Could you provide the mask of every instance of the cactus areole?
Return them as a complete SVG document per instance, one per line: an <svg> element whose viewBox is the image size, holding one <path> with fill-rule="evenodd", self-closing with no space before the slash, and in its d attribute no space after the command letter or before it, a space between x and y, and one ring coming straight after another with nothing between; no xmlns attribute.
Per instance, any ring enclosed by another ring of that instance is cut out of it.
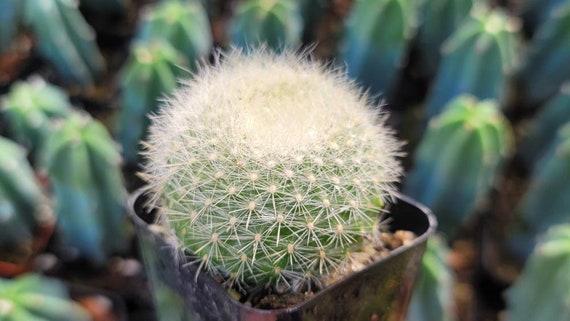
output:
<svg viewBox="0 0 570 321"><path fill-rule="evenodd" d="M176 234L179 246L196 258L201 270L222 278L227 284L239 288L251 284L281 292L296 292L316 284L356 262L364 240L378 238L382 222L379 215L395 194L395 186L402 172L398 159L400 144L385 126L377 108L373 109L365 95L341 72L327 70L323 66L291 53L275 54L263 50L247 52L233 50L219 58L217 64L203 69L166 100L160 112L154 116L144 154L146 161L142 176L147 182L152 205L159 208L160 214Z"/></svg>

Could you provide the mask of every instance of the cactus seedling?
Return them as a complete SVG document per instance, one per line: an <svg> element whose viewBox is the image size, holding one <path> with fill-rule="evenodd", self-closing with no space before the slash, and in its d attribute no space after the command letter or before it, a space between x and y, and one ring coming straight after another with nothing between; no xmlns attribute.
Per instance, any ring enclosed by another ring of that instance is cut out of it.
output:
<svg viewBox="0 0 570 321"><path fill-rule="evenodd" d="M269 47L277 51L288 48L291 49L300 45L303 25L300 9L298 1L282 0L246 0L239 3L232 22L230 31L232 43L242 48L246 48L255 47L260 45Z"/></svg>
<svg viewBox="0 0 570 321"><path fill-rule="evenodd" d="M103 125L83 114L74 114L58 124L58 128L51 133L46 148L46 156L47 170L56 200L56 213L58 217L58 229L66 246L77 251L79 255L88 259L95 263L100 263L111 254L123 250L126 245L128 233L123 205L126 194L123 186L118 149Z"/></svg>
<svg viewBox="0 0 570 321"><path fill-rule="evenodd" d="M379 226L378 213L390 199L401 170L396 158L399 144L377 119L366 99L344 75L327 71L322 66L291 54L276 55L265 52L242 53L235 49L222 59L222 63L204 70L174 94L153 121L145 151L146 161L143 174L155 204L175 231L182 247L198 258L203 269L226 278L228 284L268 286L277 291L298 291L313 280L320 281L324 275L346 268L361 248L364 233L374 239Z"/></svg>
<svg viewBox="0 0 570 321"><path fill-rule="evenodd" d="M404 62L409 42L414 35L416 22L416 1L394 0L360 0L355 3L347 21L343 38L339 62L346 64L349 75L376 94L380 93L389 94L396 81L399 69Z"/></svg>
<svg viewBox="0 0 570 321"><path fill-rule="evenodd" d="M6 321L21 321L26 320L33 321L87 321L91 319L88 313L78 304L70 300L68 291L64 284L57 280L44 277L34 274L28 274L12 280L4 279L0 278L0 319Z"/></svg>
<svg viewBox="0 0 570 321"><path fill-rule="evenodd" d="M477 208L478 202L491 188L502 163L511 151L512 139L510 125L499 110L496 102L489 100L479 102L474 96L462 95L450 102L439 116L431 120L424 136L420 142L414 158L414 166L407 177L404 190L407 194L430 207L438 218L440 229L453 237L467 216Z"/></svg>
<svg viewBox="0 0 570 321"><path fill-rule="evenodd" d="M447 103L460 94L471 94L480 99L494 99L502 102L505 98L508 77L514 72L518 62L517 34L520 28L518 23L501 11L488 9L482 6L474 6L469 19L464 22L442 46L443 53L434 83L428 96L425 107L428 119L438 114Z"/></svg>
<svg viewBox="0 0 570 321"><path fill-rule="evenodd" d="M187 58L188 62L192 63L207 56L212 48L213 42L207 14L200 2L165 1L159 3L154 6L148 7L139 26L138 34L137 38L142 41L151 42L155 39L161 39L167 41Z"/></svg>
<svg viewBox="0 0 570 321"><path fill-rule="evenodd" d="M514 285L507 293L507 316L506 321L533 321L537 320L570 321L570 308L567 304L570 300L570 280L567 275L570 268L570 225L562 224L550 228L540 241L527 262L521 275Z"/></svg>

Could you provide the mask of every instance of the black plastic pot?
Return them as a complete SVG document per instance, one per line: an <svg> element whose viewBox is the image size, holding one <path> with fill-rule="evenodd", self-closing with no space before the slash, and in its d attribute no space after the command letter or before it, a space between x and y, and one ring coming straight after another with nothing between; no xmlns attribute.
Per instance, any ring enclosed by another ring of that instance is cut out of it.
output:
<svg viewBox="0 0 570 321"><path fill-rule="evenodd" d="M344 279L326 288L300 304L286 309L264 310L250 307L234 299L214 279L202 272L196 277L198 264L188 264L182 251L173 246L172 237L165 229L156 224L155 212L143 209L144 197L138 190L129 198L129 208L130 216L136 226L139 242L155 300L157 312L161 320L175 321L179 320L222 321L362 321L403 321L412 292L414 283L425 248L428 237L435 231L436 223L435 218L428 209L403 195L387 214L392 230L406 230L414 232L418 237L410 244L401 247L391 252L387 257Z"/></svg>

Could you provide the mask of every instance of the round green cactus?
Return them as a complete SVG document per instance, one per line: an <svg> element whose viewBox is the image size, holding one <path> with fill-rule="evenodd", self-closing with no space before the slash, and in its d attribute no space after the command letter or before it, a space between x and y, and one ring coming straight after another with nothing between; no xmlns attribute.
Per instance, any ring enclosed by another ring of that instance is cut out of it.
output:
<svg viewBox="0 0 570 321"><path fill-rule="evenodd" d="M146 161L143 176L149 183L148 189L185 249L201 260L202 269L227 278L228 283L267 285L281 291L294 290L348 265L354 257L353 253L361 248L363 235L374 236L379 227L378 214L394 194L393 184L399 179L401 169L396 157L400 146L362 94L344 74L327 71L323 67L288 53L279 55L263 52L243 53L236 50L226 55L221 64L206 69L174 94L153 121L145 151Z"/></svg>

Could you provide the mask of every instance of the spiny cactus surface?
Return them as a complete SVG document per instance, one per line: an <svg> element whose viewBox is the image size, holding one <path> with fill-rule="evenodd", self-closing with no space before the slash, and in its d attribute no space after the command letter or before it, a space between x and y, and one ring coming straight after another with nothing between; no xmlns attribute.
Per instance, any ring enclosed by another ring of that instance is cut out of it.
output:
<svg viewBox="0 0 570 321"><path fill-rule="evenodd" d="M404 189L405 193L430 207L438 218L440 229L451 237L456 233L463 222L473 210L477 208L479 199L484 199L494 182L501 165L512 149L512 135L510 125L499 109L497 103L491 100L479 101L474 96L462 95L450 102L439 116L432 119L416 151L413 168L407 176Z"/></svg>
<svg viewBox="0 0 570 321"><path fill-rule="evenodd" d="M379 227L378 214L394 192L393 185L401 174L397 158L399 144L377 118L364 97L344 75L327 71L322 67L290 54L279 56L264 52L245 54L232 50L221 64L205 70L169 99L153 122L147 146L144 176L155 201L162 201L161 210L175 231L183 247L199 259L204 270L227 277L229 283L266 285L281 291L297 290L311 281L349 264L354 251L359 251L364 233L373 236Z"/></svg>

